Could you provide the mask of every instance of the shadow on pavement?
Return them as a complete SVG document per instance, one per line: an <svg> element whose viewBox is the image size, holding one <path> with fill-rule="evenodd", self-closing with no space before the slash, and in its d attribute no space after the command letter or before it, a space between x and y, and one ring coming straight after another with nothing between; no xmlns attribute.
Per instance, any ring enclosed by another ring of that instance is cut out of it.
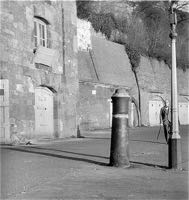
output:
<svg viewBox="0 0 189 200"><path fill-rule="evenodd" d="M34 149L49 150L58 152L69 153L71 154L84 156L95 157L99 158L108 159L108 157L101 156L88 154L79 153L68 151L63 150L59 150L51 148L45 148L37 147L33 147L31 146L30 148Z"/></svg>
<svg viewBox="0 0 189 200"><path fill-rule="evenodd" d="M31 147L28 148L14 147L13 148L7 147L2 148L5 149L15 151L23 152L48 156L65 159L71 160L78 161L86 162L103 166L109 166L109 163L106 163L92 160L84 158L80 158L68 156L60 155L52 153L46 152L35 151L35 149L40 150L47 150L65 153L68 153L76 155L87 156L96 157L98 158L109 159L109 157L105 157L96 155L92 155L88 154L78 153L67 151L58 150L50 148ZM152 167L156 167L165 169L169 169L167 168L169 167L160 165L155 164L140 162L134 161L130 161L131 163L136 164L148 166Z"/></svg>
<svg viewBox="0 0 189 200"><path fill-rule="evenodd" d="M59 158L71 160L80 161L86 162L99 165L104 166L108 166L108 163L105 163L92 160L83 158L79 158L75 157L66 156L50 153L45 152L41 152L29 149L30 148L25 149L27 148L13 148L5 147L7 148L2 148L5 149L15 151L24 152L28 153L37 154L41 155L54 157ZM43 150L42 147L41 150ZM78 155L80 155L79 153ZM90 156L89 154L88 156ZM98 157L97 155L96 157Z"/></svg>
<svg viewBox="0 0 189 200"><path fill-rule="evenodd" d="M103 137L96 137L86 136L83 138L90 139L97 139L104 140L102 139L106 140L110 140L112 138L108 137L110 138L106 137L107 138Z"/></svg>
<svg viewBox="0 0 189 200"><path fill-rule="evenodd" d="M153 141L141 140L137 140L131 139L128 141L132 141L136 142L134 141L139 142L144 142L158 144L162 144L167 145L167 143L159 142Z"/></svg>
<svg viewBox="0 0 189 200"><path fill-rule="evenodd" d="M152 167L156 167L164 169L169 169L168 166L164 166L155 164L146 163L133 161L129 161L134 164L138 164L147 166Z"/></svg>
<svg viewBox="0 0 189 200"><path fill-rule="evenodd" d="M129 139L129 141L144 142L158 144L162 144L167 145L167 143L163 142L154 141L146 140L141 140L137 139L139 140L133 139ZM107 140L111 140L111 137L97 137L93 136L95 137L88 136L84 136L84 138L89 139L94 139Z"/></svg>

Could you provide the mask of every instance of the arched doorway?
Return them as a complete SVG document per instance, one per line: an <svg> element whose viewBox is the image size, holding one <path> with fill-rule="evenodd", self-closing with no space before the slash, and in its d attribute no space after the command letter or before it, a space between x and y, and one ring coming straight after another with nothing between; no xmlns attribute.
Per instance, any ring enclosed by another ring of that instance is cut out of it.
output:
<svg viewBox="0 0 189 200"><path fill-rule="evenodd" d="M53 93L49 88L45 87L37 87L35 90L35 131L39 136L44 135L53 136L54 130L54 112Z"/></svg>
<svg viewBox="0 0 189 200"><path fill-rule="evenodd" d="M139 109L138 104L135 98L133 97L131 97L130 112L130 126L133 127L140 126L141 124L141 118Z"/></svg>
<svg viewBox="0 0 189 200"><path fill-rule="evenodd" d="M180 124L184 125L189 124L189 102L179 102L179 103L178 107L179 105L179 109L178 111Z"/></svg>
<svg viewBox="0 0 189 200"><path fill-rule="evenodd" d="M160 111L163 106L163 102L160 100L153 100L149 101L149 122L150 126L158 126L160 123Z"/></svg>

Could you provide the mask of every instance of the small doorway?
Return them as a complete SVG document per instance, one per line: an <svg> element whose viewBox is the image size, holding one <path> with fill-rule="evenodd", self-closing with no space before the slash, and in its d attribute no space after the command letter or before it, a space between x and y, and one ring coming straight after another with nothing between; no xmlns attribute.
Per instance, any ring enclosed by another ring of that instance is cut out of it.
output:
<svg viewBox="0 0 189 200"><path fill-rule="evenodd" d="M129 123L131 127L134 127L139 126L140 120L140 116L139 109L138 109L136 100L132 97L130 107L130 108Z"/></svg>
<svg viewBox="0 0 189 200"><path fill-rule="evenodd" d="M180 102L179 105L179 118L180 124L184 125L189 124L189 103L185 102Z"/></svg>
<svg viewBox="0 0 189 200"><path fill-rule="evenodd" d="M156 126L160 124L160 111L163 106L163 102L161 101L149 101L149 122L150 126Z"/></svg>
<svg viewBox="0 0 189 200"><path fill-rule="evenodd" d="M135 121L135 112L134 114L135 110L135 108L134 110L135 106L133 102L131 102L131 108L130 121L130 126L132 127L136 126Z"/></svg>
<svg viewBox="0 0 189 200"><path fill-rule="evenodd" d="M35 130L36 134L40 135L44 135L53 136L54 132L54 107L53 96L54 96L52 91L46 87L39 87L35 89Z"/></svg>

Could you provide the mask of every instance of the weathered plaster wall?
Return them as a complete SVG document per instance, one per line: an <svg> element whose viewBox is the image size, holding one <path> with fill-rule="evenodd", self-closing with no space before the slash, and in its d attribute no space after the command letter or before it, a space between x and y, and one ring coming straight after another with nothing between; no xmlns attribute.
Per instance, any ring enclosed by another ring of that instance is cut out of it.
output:
<svg viewBox="0 0 189 200"><path fill-rule="evenodd" d="M1 79L8 79L10 87L10 123L17 126L16 131L20 133L21 132L29 137L33 137L35 134L35 115L34 111L35 101L35 88L41 85L45 85L52 88L56 91L54 94L54 106L56 107L55 122L55 131L53 134L59 137L64 137L74 135L76 135L76 104L78 93L77 54L76 27L76 6L74 1L68 2L60 2L18 1L1 1L1 32L0 36L1 50L1 56L0 60L1 64ZM35 65L34 42L34 21L33 23L34 16L39 16L46 19L50 23L48 27L50 32L51 48L58 52L58 60L56 61L56 65L51 66Z"/></svg>
<svg viewBox="0 0 189 200"><path fill-rule="evenodd" d="M80 82L79 90L80 96L78 103L78 115L79 113L78 120L80 127L80 129L89 130L87 129L109 128L110 126L110 119L111 115L110 111L111 101L111 97L115 89L112 85L112 87L103 85L96 84L92 84L89 82Z"/></svg>

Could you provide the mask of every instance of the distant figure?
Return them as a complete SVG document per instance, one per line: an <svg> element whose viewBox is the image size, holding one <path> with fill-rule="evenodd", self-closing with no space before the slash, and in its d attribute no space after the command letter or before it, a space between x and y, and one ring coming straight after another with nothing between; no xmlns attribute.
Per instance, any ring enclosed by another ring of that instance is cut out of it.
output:
<svg viewBox="0 0 189 200"><path fill-rule="evenodd" d="M168 142L168 138L169 140L168 136L170 136L167 134L170 134L171 124L170 120L169 119L169 102L170 101L166 100L163 107L161 108L160 113L160 125L162 121L163 122L164 132L165 137L167 144Z"/></svg>

